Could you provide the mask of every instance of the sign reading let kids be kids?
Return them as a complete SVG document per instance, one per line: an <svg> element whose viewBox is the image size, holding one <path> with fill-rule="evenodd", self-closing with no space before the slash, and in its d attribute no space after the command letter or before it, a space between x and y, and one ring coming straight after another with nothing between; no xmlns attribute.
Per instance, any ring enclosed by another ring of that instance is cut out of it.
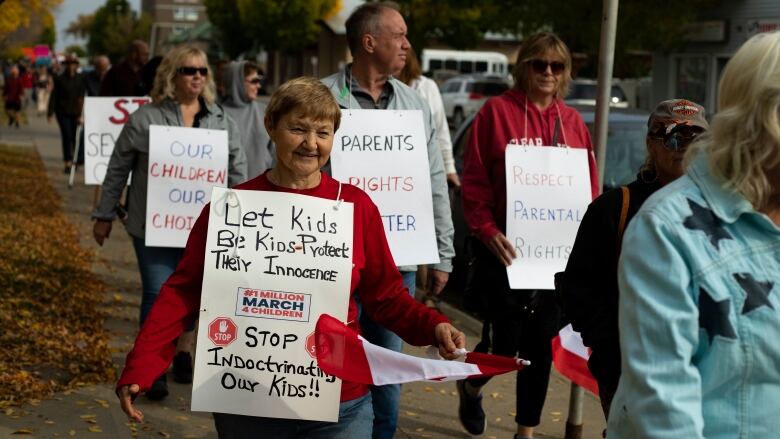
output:
<svg viewBox="0 0 780 439"><path fill-rule="evenodd" d="M192 410L278 418L301 419L333 422L338 420L341 381L319 369L313 354L312 337L318 317L325 313L346 321L352 270L353 204L296 194L214 188L210 207L192 400Z"/></svg>
<svg viewBox="0 0 780 439"><path fill-rule="evenodd" d="M588 162L588 150L577 148L522 146L509 144L506 149L506 185L507 189L506 218L507 239L514 245L517 257L507 269L510 287L514 289L554 289L554 273L564 270L582 218L591 200L591 189Z"/></svg>
<svg viewBox="0 0 780 439"><path fill-rule="evenodd" d="M227 131L151 125L150 130L145 245L152 247L185 247L189 233L205 205L209 202L212 187L227 187L228 143Z"/></svg>

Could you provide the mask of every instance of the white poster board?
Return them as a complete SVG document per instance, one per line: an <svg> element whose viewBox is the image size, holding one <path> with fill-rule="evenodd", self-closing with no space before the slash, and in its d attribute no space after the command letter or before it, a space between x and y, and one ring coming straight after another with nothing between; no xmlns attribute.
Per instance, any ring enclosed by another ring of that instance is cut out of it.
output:
<svg viewBox="0 0 780 439"><path fill-rule="evenodd" d="M338 421L341 381L324 373L317 367L313 335L318 317L324 313L346 322L352 269L353 205L344 201L334 210L337 201L283 192L248 191L214 188L209 219L192 398L192 410L268 417L325 421Z"/></svg>
<svg viewBox="0 0 780 439"><path fill-rule="evenodd" d="M150 97L86 97L84 105L84 133L85 185L99 185L103 183L109 160L114 148L115 143L125 123L129 120L129 116L141 106L151 102Z"/></svg>
<svg viewBox="0 0 780 439"><path fill-rule="evenodd" d="M390 249L397 266L439 263L433 213L432 197L427 145L421 110L342 110L341 125L336 134L331 157L332 176L337 180L354 185L365 191L379 208Z"/></svg>
<svg viewBox="0 0 780 439"><path fill-rule="evenodd" d="M210 202L211 188L216 187L226 187L228 183L228 131L152 125L149 129L149 149L145 238L146 247L185 247L189 232L206 203Z"/></svg>
<svg viewBox="0 0 780 439"><path fill-rule="evenodd" d="M510 287L514 289L554 289L554 273L564 270L582 218L592 198L587 149L577 148L520 146L511 144L506 147L506 185L507 189L506 222L507 239L514 245L517 257L507 269Z"/></svg>

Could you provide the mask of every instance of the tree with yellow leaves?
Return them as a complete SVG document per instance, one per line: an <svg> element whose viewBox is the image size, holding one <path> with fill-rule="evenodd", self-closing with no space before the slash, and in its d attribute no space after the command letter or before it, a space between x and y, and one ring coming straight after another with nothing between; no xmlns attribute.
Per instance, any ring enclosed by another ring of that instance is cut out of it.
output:
<svg viewBox="0 0 780 439"><path fill-rule="evenodd" d="M42 25L41 32L46 31L53 26L53 17L52 10L60 4L63 0L6 0L0 3L0 52L5 51L12 43L9 37L14 34L17 30L27 28L36 23ZM31 35L30 41L16 41L15 44L35 44L39 39L41 35Z"/></svg>

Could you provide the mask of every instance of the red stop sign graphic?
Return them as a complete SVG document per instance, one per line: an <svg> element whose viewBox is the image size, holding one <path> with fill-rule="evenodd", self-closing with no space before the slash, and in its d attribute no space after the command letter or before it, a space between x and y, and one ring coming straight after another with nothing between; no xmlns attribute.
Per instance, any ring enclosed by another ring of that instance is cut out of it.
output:
<svg viewBox="0 0 780 439"><path fill-rule="evenodd" d="M306 337L305 342L305 347L307 352L312 358L316 359L315 333L314 332L312 333Z"/></svg>
<svg viewBox="0 0 780 439"><path fill-rule="evenodd" d="M223 317L219 317L211 322L208 327L208 335L210 340L217 346L226 346L233 342L237 337L237 327L233 321L229 318Z"/></svg>

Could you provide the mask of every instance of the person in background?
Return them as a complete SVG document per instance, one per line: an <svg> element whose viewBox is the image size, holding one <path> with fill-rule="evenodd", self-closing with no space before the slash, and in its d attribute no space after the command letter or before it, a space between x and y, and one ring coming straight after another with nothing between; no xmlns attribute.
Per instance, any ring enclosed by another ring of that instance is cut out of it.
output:
<svg viewBox="0 0 780 439"><path fill-rule="evenodd" d="M69 54L64 60L65 71L53 78L53 88L49 99L47 115L50 122L55 115L60 129L65 173L69 173L74 159L73 155L75 146L78 125L82 123L82 113L85 90L84 80L78 72L79 66L79 59Z"/></svg>
<svg viewBox="0 0 780 439"><path fill-rule="evenodd" d="M354 206L352 273L347 318L348 325L359 333L357 297L364 312L416 345L437 345L443 358L454 359L456 349L465 346L465 336L448 322L445 317L411 298L393 261L378 210L368 195L357 187L337 181L320 170L328 160L341 118L341 112L329 89L314 78L297 78L282 84L272 96L265 117L265 126L277 148L276 165L265 173L236 187L241 190L281 192L349 202ZM150 388L151 383L160 372L157 365L170 361L171 351L168 347L181 331L197 317L200 303L210 205L203 210L191 232L181 263L163 287L159 298L136 340L116 387L121 407L131 420L140 422L144 416L133 403L134 396ZM367 386L345 380L342 384L338 419L337 423L245 416L223 413L213 413L218 437L234 439L265 437L277 439L310 438L369 438L372 428L371 395Z"/></svg>
<svg viewBox="0 0 780 439"><path fill-rule="evenodd" d="M20 113L22 106L22 101L24 93L20 77L19 69L16 65L12 65L9 69L8 75L5 78L3 89L4 102L9 126L16 126L18 129L20 125Z"/></svg>
<svg viewBox="0 0 780 439"><path fill-rule="evenodd" d="M115 209L131 172L132 177L128 192L126 229L131 236L141 276L143 291L139 321L143 325L156 299L162 285L175 269L183 252L182 248L150 247L145 246L145 236L150 125L162 125L225 130L228 134L229 159L228 166L228 186L234 186L246 179L246 164L237 125L214 101L215 97L214 85L205 53L195 47L181 46L170 51L161 64L157 74L152 92L152 103L142 106L132 114L119 135L109 162L102 188L102 196L92 215L94 220L93 235L99 246L109 237L116 214ZM174 359L174 375L178 381L191 380L192 372L192 360L189 352L179 351ZM147 395L151 399L163 399L168 393L165 371L160 371Z"/></svg>
<svg viewBox="0 0 780 439"><path fill-rule="evenodd" d="M92 59L93 70L85 74L84 78L87 96L100 96L100 91L101 85L110 67L110 60L104 55L98 55Z"/></svg>
<svg viewBox="0 0 780 439"><path fill-rule="evenodd" d="M149 58L149 49L147 44L140 40L135 40L130 45L126 56L124 60L110 69L106 75L101 85L100 92L100 96L136 96L136 88L141 79L141 69L147 62Z"/></svg>
<svg viewBox="0 0 780 439"><path fill-rule="evenodd" d="M435 81L423 75L416 53L413 48L409 48L404 67L396 77L411 88L417 91L430 106L436 130L436 142L441 151L448 183L451 187L460 188L460 181L455 166L452 143L444 107L439 88Z"/></svg>
<svg viewBox="0 0 780 439"><path fill-rule="evenodd" d="M47 107L52 86L52 79L46 66L39 66L36 70L34 81L37 109L37 116L45 116L47 111Z"/></svg>
<svg viewBox="0 0 780 439"><path fill-rule="evenodd" d="M493 331L482 331L493 336L479 344L480 350L492 345L492 354L528 359L532 364L517 374L516 407L517 438L532 438L534 429L539 423L547 391L552 360L551 340L559 330L560 312L552 290L510 290L506 269L516 258L515 246L506 238L506 183L505 156L507 147L562 146L587 149L592 197L599 193L598 176L589 133L579 113L563 103L571 78L571 55L565 43L553 33L543 32L527 37L520 47L513 75L516 79L515 87L501 95L489 99L475 116L464 158L464 169L461 190L465 219L473 236L471 255L473 259L469 275L475 282L474 292L485 320ZM482 405L482 389L488 379L467 380L456 383L460 398L458 413L461 422L470 434L482 434L486 427L486 417Z"/></svg>
<svg viewBox="0 0 780 439"><path fill-rule="evenodd" d="M686 175L655 192L643 205L626 230L618 269L620 340L622 375L609 413L608 435L617 438L775 438L780 430L777 403L780 399L780 277L780 73L780 31L754 35L729 59L719 82L717 110L707 132L689 146L685 159Z"/></svg>
<svg viewBox="0 0 780 439"><path fill-rule="evenodd" d="M683 175L683 157L688 145L708 128L704 107L683 99L661 101L649 118L646 140L647 158L634 181L626 186L606 192L594 200L583 217L563 277L557 280L566 317L570 320L574 329L580 332L585 345L592 349L587 365L598 383L600 400L606 419L609 414L609 407L617 387L621 369L618 322L618 298L617 270L623 231L647 198L659 189Z"/></svg>
<svg viewBox="0 0 780 439"><path fill-rule="evenodd" d="M247 158L248 179L254 178L273 166L275 153L263 123L266 105L256 99L262 86L263 72L254 62L248 61L229 62L223 69L223 82L225 95L222 101L222 105L227 113L232 117L241 128L241 139Z"/></svg>
<svg viewBox="0 0 780 439"><path fill-rule="evenodd" d="M337 73L322 80L331 90L342 108L356 108L382 110L422 110L426 139L431 183L434 223L440 263L430 266L427 290L434 295L438 295L448 281L454 255L453 240L453 229L446 177L440 150L436 143L436 130L429 106L417 92L391 76L404 68L410 44L406 37L407 25L394 2L370 2L362 5L355 9L345 23L348 45L353 57L353 62ZM372 386L372 398L375 417L373 439L391 438L395 435L400 397L400 385ZM402 350L402 340L391 331L372 321L368 313L362 313L360 323L366 339L372 343L396 351ZM399 267L409 293L414 296L417 266Z"/></svg>
<svg viewBox="0 0 780 439"><path fill-rule="evenodd" d="M141 69L140 80L137 84L134 94L136 96L146 96L150 94L153 88L156 73L163 59L163 56L155 56L148 61Z"/></svg>

